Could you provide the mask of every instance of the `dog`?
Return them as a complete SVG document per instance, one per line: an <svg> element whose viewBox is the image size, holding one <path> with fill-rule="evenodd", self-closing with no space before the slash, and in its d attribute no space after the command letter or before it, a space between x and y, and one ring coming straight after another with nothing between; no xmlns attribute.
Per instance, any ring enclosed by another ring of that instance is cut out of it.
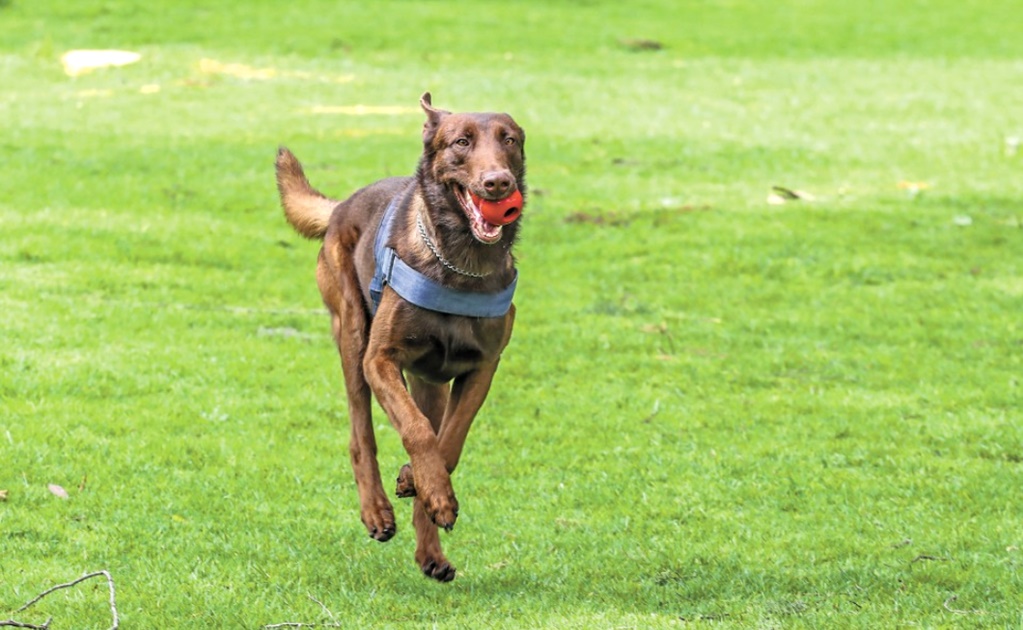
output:
<svg viewBox="0 0 1023 630"><path fill-rule="evenodd" d="M457 466L468 431L489 391L502 354L511 337L515 315L512 299L517 279L514 250L525 193L525 132L509 115L496 113L456 113L434 108L428 91L419 100L426 117L422 132L423 148L414 176L385 178L362 188L343 201L327 198L310 185L297 158L283 146L277 151L276 174L280 199L288 222L304 237L323 240L316 268L316 281L331 318L333 335L341 360L351 426L350 457L360 501L361 519L371 537L384 543L396 534L395 514L382 486L371 414L371 395L375 397L399 434L410 461L399 470L396 495L413 498L413 522L417 540L415 559L424 574L443 583L454 579L456 571L442 553L438 529L452 530L460 508L449 477ZM512 199L512 221L484 213Z"/></svg>

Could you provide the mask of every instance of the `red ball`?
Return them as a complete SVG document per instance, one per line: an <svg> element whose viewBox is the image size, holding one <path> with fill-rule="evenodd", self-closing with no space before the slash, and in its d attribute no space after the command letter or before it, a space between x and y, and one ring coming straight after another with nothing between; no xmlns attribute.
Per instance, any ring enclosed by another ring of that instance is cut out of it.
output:
<svg viewBox="0 0 1023 630"><path fill-rule="evenodd" d="M473 200L481 212L486 221L494 225L507 225L518 219L522 213L523 199L521 192L517 190L506 198L496 201L489 201L472 194Z"/></svg>

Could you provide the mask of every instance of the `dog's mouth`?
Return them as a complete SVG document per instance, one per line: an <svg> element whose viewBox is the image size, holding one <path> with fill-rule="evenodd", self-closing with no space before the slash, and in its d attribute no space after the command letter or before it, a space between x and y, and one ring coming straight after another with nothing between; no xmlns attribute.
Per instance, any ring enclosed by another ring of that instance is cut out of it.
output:
<svg viewBox="0 0 1023 630"><path fill-rule="evenodd" d="M485 244L493 244L499 241L502 235L502 226L491 223L484 217L481 210L473 198L472 194L467 188L456 184L454 188L454 193L469 221L472 234L479 241Z"/></svg>

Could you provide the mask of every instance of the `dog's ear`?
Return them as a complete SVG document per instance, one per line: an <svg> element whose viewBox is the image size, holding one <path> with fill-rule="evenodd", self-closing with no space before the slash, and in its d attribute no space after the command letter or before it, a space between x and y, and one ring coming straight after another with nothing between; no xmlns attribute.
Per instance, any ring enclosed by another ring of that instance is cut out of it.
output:
<svg viewBox="0 0 1023 630"><path fill-rule="evenodd" d="M440 123L444 118L452 113L432 107L431 93L425 92L421 97L420 104L427 116L423 129L423 140L425 144L431 143L433 138Z"/></svg>

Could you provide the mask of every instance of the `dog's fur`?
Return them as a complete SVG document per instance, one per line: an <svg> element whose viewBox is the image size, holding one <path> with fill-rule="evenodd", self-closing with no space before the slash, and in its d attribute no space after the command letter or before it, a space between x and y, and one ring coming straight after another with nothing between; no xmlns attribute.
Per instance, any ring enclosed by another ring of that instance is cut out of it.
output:
<svg viewBox="0 0 1023 630"><path fill-rule="evenodd" d="M351 423L350 453L361 504L361 517L371 537L383 543L397 532L393 509L382 487L371 415L371 391L399 433L410 460L399 472L397 496L414 496L413 520L417 539L416 559L423 573L442 582L454 579L455 571L442 553L437 527L452 529L459 510L449 476L457 465L467 433L488 392L501 355L511 336L515 310L513 305L503 317L475 318L443 314L414 306L386 287L375 315L371 315L369 285L375 269L373 245L383 212L394 197L405 194L408 201L398 209L388 243L406 263L432 279L458 290L495 293L507 286L515 276L512 248L518 232L518 222L501 227L494 243L494 227L475 229L463 201L468 190L487 200L502 199L518 189L525 195L524 132L509 115L488 113L456 114L434 108L428 92L419 101L427 117L423 130L423 153L414 177L384 179L359 190L344 201L331 200L311 187L296 157L284 147L279 150L276 165L278 187L287 220L305 237L323 239L316 272L317 283L332 318L332 330L341 358ZM417 212L439 253L453 266L484 277L467 276L451 270L428 248L416 224Z"/></svg>

